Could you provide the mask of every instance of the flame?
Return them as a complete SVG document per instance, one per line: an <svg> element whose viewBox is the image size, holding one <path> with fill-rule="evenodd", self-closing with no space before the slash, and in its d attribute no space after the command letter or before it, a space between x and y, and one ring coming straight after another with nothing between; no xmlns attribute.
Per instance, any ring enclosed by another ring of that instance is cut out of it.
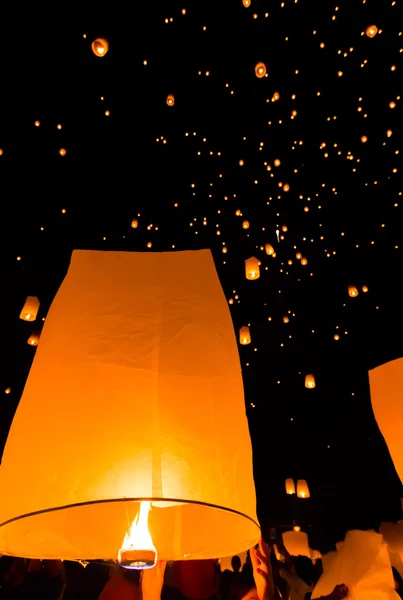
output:
<svg viewBox="0 0 403 600"><path fill-rule="evenodd" d="M123 567L131 569L145 569L154 567L157 561L157 551L154 545L148 526L148 517L151 506L151 501L141 501L139 513L133 522L130 528L130 532L126 534L122 546L119 551L118 556L118 562Z"/></svg>

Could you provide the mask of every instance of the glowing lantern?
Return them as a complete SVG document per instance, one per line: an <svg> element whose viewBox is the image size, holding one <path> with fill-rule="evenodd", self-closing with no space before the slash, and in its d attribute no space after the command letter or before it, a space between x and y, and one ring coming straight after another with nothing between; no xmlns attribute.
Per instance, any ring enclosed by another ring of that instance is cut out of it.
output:
<svg viewBox="0 0 403 600"><path fill-rule="evenodd" d="M302 258L302 254L299 252L296 253L296 258L297 260L301 260Z"/></svg>
<svg viewBox="0 0 403 600"><path fill-rule="evenodd" d="M298 498L304 499L310 497L310 494L308 486L306 480L298 480L297 483L297 494Z"/></svg>
<svg viewBox="0 0 403 600"><path fill-rule="evenodd" d="M251 341L250 331L248 326L244 326L240 329L239 336L240 344L244 345L248 345Z"/></svg>
<svg viewBox="0 0 403 600"><path fill-rule="evenodd" d="M364 292L364 293L368 292L368 287L365 285L363 285L362 288L362 292Z"/></svg>
<svg viewBox="0 0 403 600"><path fill-rule="evenodd" d="M301 530L301 527L296 525L293 527L293 531L298 532L302 531Z"/></svg>
<svg viewBox="0 0 403 600"><path fill-rule="evenodd" d="M267 71L266 66L263 62L258 62L255 67L255 73L256 77L261 78L263 78L266 74Z"/></svg>
<svg viewBox="0 0 403 600"><path fill-rule="evenodd" d="M174 105L175 101L174 95L170 94L169 94L166 99L166 104L171 107Z"/></svg>
<svg viewBox="0 0 403 600"><path fill-rule="evenodd" d="M304 257L302 257L300 263L301 261L301 265L306 266L308 263L307 259Z"/></svg>
<svg viewBox="0 0 403 600"><path fill-rule="evenodd" d="M348 293L350 297L354 297L358 296L358 290L355 286L351 285L349 285L348 288Z"/></svg>
<svg viewBox="0 0 403 600"><path fill-rule="evenodd" d="M376 25L372 25L368 27L367 27L365 32L367 36L367 37L372 38L378 33L378 29Z"/></svg>
<svg viewBox="0 0 403 600"><path fill-rule="evenodd" d="M281 229L282 229L282 233L283 231L284 233L288 231L288 227L285 225L283 225Z"/></svg>
<svg viewBox="0 0 403 600"><path fill-rule="evenodd" d="M39 309L40 303L37 297L28 296L25 302L19 318L23 320L30 321L34 321L36 318Z"/></svg>
<svg viewBox="0 0 403 600"><path fill-rule="evenodd" d="M228 305L218 279L210 250L151 253L73 251L70 268L51 306L42 331L40 343L5 446L0 473L0 483L7 492L0 500L0 552L13 556L73 560L120 560L125 567L151 566L157 555L161 560L206 559L233 556L255 545L261 534L257 521L251 446L246 415L239 355ZM32 427L32 414L46 414L46 419L38 419ZM22 446L29 449L29 461L21 450Z"/></svg>
<svg viewBox="0 0 403 600"><path fill-rule="evenodd" d="M364 143L366 143L368 141L368 137L366 136L362 136L361 138L361 142Z"/></svg>
<svg viewBox="0 0 403 600"><path fill-rule="evenodd" d="M59 153L61 156L65 156L67 154L67 150L65 148L61 148L59 151Z"/></svg>
<svg viewBox="0 0 403 600"><path fill-rule="evenodd" d="M246 221L243 221L242 226L243 229L249 229L250 225L249 221L248 220L244 220Z"/></svg>
<svg viewBox="0 0 403 600"><path fill-rule="evenodd" d="M274 166L280 166L281 163L279 159L275 159L274 162Z"/></svg>
<svg viewBox="0 0 403 600"><path fill-rule="evenodd" d="M289 318L288 316L284 316L283 318L283 322L286 324L289 323Z"/></svg>
<svg viewBox="0 0 403 600"><path fill-rule="evenodd" d="M280 96L281 95L277 92L275 92L272 98L272 100L273 102L279 100Z"/></svg>
<svg viewBox="0 0 403 600"><path fill-rule="evenodd" d="M249 7L251 4L251 0L242 0L244 8L245 7Z"/></svg>
<svg viewBox="0 0 403 600"><path fill-rule="evenodd" d="M288 192L290 189L290 188L289 184L284 184L283 186L283 190L284 192Z"/></svg>
<svg viewBox="0 0 403 600"><path fill-rule="evenodd" d="M392 130L387 130L386 135L387 133L387 137L391 137L393 133Z"/></svg>
<svg viewBox="0 0 403 600"><path fill-rule="evenodd" d="M253 257L250 258L246 260L245 261L245 274L247 279L250 280L254 280L259 278L260 277L260 273L259 262L257 258Z"/></svg>
<svg viewBox="0 0 403 600"><path fill-rule="evenodd" d="M285 486L287 495L293 495L296 493L294 480L292 478L288 478L285 482Z"/></svg>
<svg viewBox="0 0 403 600"><path fill-rule="evenodd" d="M39 342L40 334L40 332L33 332L29 338L28 337L27 343L32 346L37 346Z"/></svg>
<svg viewBox="0 0 403 600"><path fill-rule="evenodd" d="M275 254L274 253L274 249L271 244L267 243L266 245L265 243L265 248L266 254L271 255Z"/></svg>
<svg viewBox="0 0 403 600"><path fill-rule="evenodd" d="M402 404L403 382L403 358L398 358L369 371L370 390L372 406L375 418L387 445L397 473L403 483L403 456L402 437L403 415Z"/></svg>
<svg viewBox="0 0 403 600"><path fill-rule="evenodd" d="M138 219L133 219L131 223L131 228L137 228L138 226Z"/></svg>
<svg viewBox="0 0 403 600"><path fill-rule="evenodd" d="M109 46L108 42L106 39L102 38L98 38L92 42L91 47L94 54L99 57L103 57L108 52Z"/></svg>
<svg viewBox="0 0 403 600"><path fill-rule="evenodd" d="M315 388L316 385L314 376L312 375L314 374L307 374L305 377L305 387L309 389L311 389Z"/></svg>
<svg viewBox="0 0 403 600"><path fill-rule="evenodd" d="M38 120L37 119L34 123L35 126L38 127L40 126L40 121Z"/></svg>

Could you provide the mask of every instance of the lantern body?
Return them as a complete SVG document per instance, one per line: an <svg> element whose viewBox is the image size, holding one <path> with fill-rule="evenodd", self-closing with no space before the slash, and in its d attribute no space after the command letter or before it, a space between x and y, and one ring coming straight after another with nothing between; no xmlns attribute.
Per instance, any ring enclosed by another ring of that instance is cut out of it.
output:
<svg viewBox="0 0 403 600"><path fill-rule="evenodd" d="M358 296L358 290L355 286L351 285L349 285L348 288L348 293L350 297L354 297Z"/></svg>
<svg viewBox="0 0 403 600"><path fill-rule="evenodd" d="M397 473L403 483L403 449L401 440L402 438L403 416L402 400L403 396L403 357L384 364L370 371L369 376L371 400L374 415L378 425L387 445Z"/></svg>
<svg viewBox="0 0 403 600"><path fill-rule="evenodd" d="M292 495L296 493L294 480L292 478L288 478L285 482L286 493L289 495Z"/></svg>
<svg viewBox="0 0 403 600"><path fill-rule="evenodd" d="M27 341L28 344L32 346L37 346L39 342L40 336L40 332L33 332L30 336Z"/></svg>
<svg viewBox="0 0 403 600"><path fill-rule="evenodd" d="M316 387L316 383L313 374L307 374L305 377L305 387L309 389L312 389Z"/></svg>
<svg viewBox="0 0 403 600"><path fill-rule="evenodd" d="M245 345L246 345L252 342L251 341L250 330L248 326L243 326L240 330L239 334L239 338L240 344Z"/></svg>
<svg viewBox="0 0 403 600"><path fill-rule="evenodd" d="M291 556L306 556L311 558L311 552L309 546L308 537L306 533L301 531L287 531L282 534L283 540L284 545L286 549Z"/></svg>
<svg viewBox="0 0 403 600"><path fill-rule="evenodd" d="M268 255L273 255L274 253L274 249L271 244L267 243L266 245L265 243L265 250Z"/></svg>
<svg viewBox="0 0 403 600"><path fill-rule="evenodd" d="M166 104L169 106L173 106L175 102L175 100L174 95L171 94L167 96L166 100Z"/></svg>
<svg viewBox="0 0 403 600"><path fill-rule="evenodd" d="M259 262L257 258L253 257L250 258L246 260L245 261L245 274L247 279L250 280L254 280L259 278L260 277L260 273Z"/></svg>
<svg viewBox="0 0 403 600"><path fill-rule="evenodd" d="M367 26L366 33L367 37L372 38L377 34L378 30L378 29L376 25L372 25L368 27Z"/></svg>
<svg viewBox="0 0 403 600"><path fill-rule="evenodd" d="M239 355L228 306L209 250L190 252L143 253L75 251L67 274L49 310L35 358L6 443L0 474L0 481L7 491L0 500L0 552L14 556L69 560L116 559L124 537L139 510L140 500L151 500L149 527L159 558L171 560L228 556L248 549L259 539L252 468L252 452L245 410Z"/></svg>
<svg viewBox="0 0 403 600"><path fill-rule="evenodd" d="M297 494L298 498L309 498L310 494L308 486L306 480L298 480L297 483Z"/></svg>
<svg viewBox="0 0 403 600"><path fill-rule="evenodd" d="M255 73L256 77L261 78L262 78L265 76L267 71L266 66L263 62L262 63L261 61L257 63L255 67Z"/></svg>
<svg viewBox="0 0 403 600"><path fill-rule="evenodd" d="M40 303L37 297L28 296L25 302L22 310L20 314L20 319L28 321L34 321L36 318L39 309Z"/></svg>
<svg viewBox="0 0 403 600"><path fill-rule="evenodd" d="M108 42L106 39L102 38L98 38L92 42L91 47L94 54L99 57L103 57L108 52L109 46Z"/></svg>

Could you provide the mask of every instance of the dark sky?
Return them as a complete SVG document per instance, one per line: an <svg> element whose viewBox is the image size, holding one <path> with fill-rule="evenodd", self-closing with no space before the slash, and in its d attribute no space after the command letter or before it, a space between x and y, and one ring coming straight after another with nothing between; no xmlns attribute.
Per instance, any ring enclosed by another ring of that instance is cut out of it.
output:
<svg viewBox="0 0 403 600"><path fill-rule="evenodd" d="M37 7L10 20L1 37L2 85L0 105L0 171L3 253L3 355L1 377L3 389L11 388L0 406L1 442L3 446L35 352L26 339L42 322L67 269L72 249L154 251L211 248L236 329L250 323L252 344L240 347L248 418L253 442L259 516L263 526L290 526L294 519L311 533L312 546L325 549L343 537L345 529L376 527L378 521L401 518L401 485L371 411L367 370L402 355L402 190L400 145L402 132L401 79L403 38L398 3L350 0L340 4L307 0L272 2L253 0L247 9L241 0L174 2L148 0L129 9L116 4L73 12L62 7L49 14ZM285 477L307 478L311 491L311 500L290 502L284 488ZM18 318L27 295L37 295L41 302L38 320L29 325ZM261 276L256 282L245 279L244 261L252 255L261 260ZM110 49L102 59L93 54L90 43L99 36L108 39ZM315 375L316 389L306 390L303 382L307 372ZM268 77L256 78L254 66L263 60ZM348 296L348 285L355 285L360 293L354 299ZM364 34L370 24L379 27L374 38ZM275 258L263 250L268 242L275 248ZM166 106L167 94L175 95L174 107ZM298 251L309 261L304 267L296 257ZM278 242L276 229L285 237Z"/></svg>

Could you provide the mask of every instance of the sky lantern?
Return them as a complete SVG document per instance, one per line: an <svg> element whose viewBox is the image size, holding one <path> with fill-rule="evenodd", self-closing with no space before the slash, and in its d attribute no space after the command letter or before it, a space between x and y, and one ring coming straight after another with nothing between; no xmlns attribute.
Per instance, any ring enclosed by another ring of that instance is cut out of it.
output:
<svg viewBox="0 0 403 600"><path fill-rule="evenodd" d="M298 498L304 499L310 497L310 493L307 482L306 480L298 480L297 483L297 494Z"/></svg>
<svg viewBox="0 0 403 600"><path fill-rule="evenodd" d="M249 229L250 225L249 221L248 220L244 220L242 223L242 228L245 229Z"/></svg>
<svg viewBox="0 0 403 600"><path fill-rule="evenodd" d="M7 492L0 500L0 554L40 559L91 560L113 560L128 568L148 568L157 560L210 559L235 555L255 545L261 535L257 520L251 444L246 414L240 360L230 312L209 250L154 253L74 250L68 272L49 310L34 360L5 445L0 476L0 483ZM37 419L32 428L33 415L46 414L46 419Z"/></svg>
<svg viewBox="0 0 403 600"><path fill-rule="evenodd" d="M251 0L242 0L243 6L246 7L250 7L251 3Z"/></svg>
<svg viewBox="0 0 403 600"><path fill-rule="evenodd" d="M28 296L25 302L19 318L23 320L30 321L35 321L39 308L40 304L38 297Z"/></svg>
<svg viewBox="0 0 403 600"><path fill-rule="evenodd" d="M97 38L92 42L91 47L94 54L99 57L103 57L107 53L109 48L109 44L107 40L103 38Z"/></svg>
<svg viewBox="0 0 403 600"><path fill-rule="evenodd" d="M166 99L166 104L171 107L174 105L175 101L174 95L173 94L169 94Z"/></svg>
<svg viewBox="0 0 403 600"><path fill-rule="evenodd" d="M59 151L60 156L65 156L67 154L67 150L65 148L61 148Z"/></svg>
<svg viewBox="0 0 403 600"><path fill-rule="evenodd" d="M260 276L259 260L258 259L254 257L250 257L249 259L245 260L245 274L247 279L250 280L254 280L259 278Z"/></svg>
<svg viewBox="0 0 403 600"><path fill-rule="evenodd" d="M240 344L245 345L247 345L251 343L251 341L250 330L248 326L244 326L240 328L239 337Z"/></svg>
<svg viewBox="0 0 403 600"><path fill-rule="evenodd" d="M357 287L352 285L349 285L348 288L348 293L350 297L354 297L358 296L358 292L359 294Z"/></svg>
<svg viewBox="0 0 403 600"><path fill-rule="evenodd" d="M378 33L378 29L376 25L371 25L367 27L365 32L367 36L367 37L372 38Z"/></svg>
<svg viewBox="0 0 403 600"><path fill-rule="evenodd" d="M131 223L131 228L137 228L138 226L138 219L133 219Z"/></svg>
<svg viewBox="0 0 403 600"><path fill-rule="evenodd" d="M281 162L279 159L275 159L274 162L274 166L280 166Z"/></svg>
<svg viewBox="0 0 403 600"><path fill-rule="evenodd" d="M275 254L274 253L274 249L272 245L268 243L266 245L265 243L265 248L266 254L271 255Z"/></svg>
<svg viewBox="0 0 403 600"><path fill-rule="evenodd" d="M266 65L262 62L261 61L257 63L255 67L255 74L257 78L264 78L267 72Z"/></svg>
<svg viewBox="0 0 403 600"><path fill-rule="evenodd" d="M288 478L285 482L285 486L287 495L294 495L296 492L294 480L292 478Z"/></svg>
<svg viewBox="0 0 403 600"><path fill-rule="evenodd" d="M307 374L305 377L305 387L309 389L312 389L316 387L316 384L315 379L313 374Z"/></svg>
<svg viewBox="0 0 403 600"><path fill-rule="evenodd" d="M390 361L369 371L370 394L373 412L378 425L387 445L397 473L403 483L403 451L402 440L403 414L402 405L403 383L403 357Z"/></svg>
<svg viewBox="0 0 403 600"><path fill-rule="evenodd" d="M28 344L32 346L37 346L39 342L40 334L41 333L36 331L31 334L27 341Z"/></svg>
<svg viewBox="0 0 403 600"><path fill-rule="evenodd" d="M307 259L304 257L302 257L300 261L301 265L306 266L308 263Z"/></svg>

